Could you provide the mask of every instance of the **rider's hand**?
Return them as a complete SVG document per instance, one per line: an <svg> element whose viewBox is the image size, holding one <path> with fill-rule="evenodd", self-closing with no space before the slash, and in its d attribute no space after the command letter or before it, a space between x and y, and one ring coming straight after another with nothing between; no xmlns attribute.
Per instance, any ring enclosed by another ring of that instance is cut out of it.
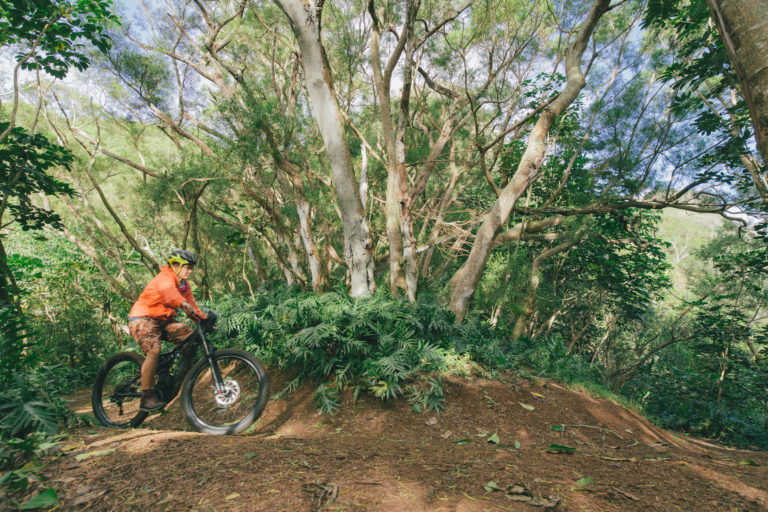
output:
<svg viewBox="0 0 768 512"><path fill-rule="evenodd" d="M199 320L199 316L196 311L194 307L186 301L183 301L180 307L184 313L195 321Z"/></svg>
<svg viewBox="0 0 768 512"><path fill-rule="evenodd" d="M201 326L205 332L211 332L215 330L215 324L217 319L217 315L214 310L206 309L204 311L206 318L201 320Z"/></svg>

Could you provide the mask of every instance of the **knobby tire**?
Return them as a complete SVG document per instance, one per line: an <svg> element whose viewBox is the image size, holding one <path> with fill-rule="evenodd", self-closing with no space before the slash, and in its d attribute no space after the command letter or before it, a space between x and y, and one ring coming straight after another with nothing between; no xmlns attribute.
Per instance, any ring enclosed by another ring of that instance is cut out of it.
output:
<svg viewBox="0 0 768 512"><path fill-rule="evenodd" d="M140 410L140 397L132 395L141 393L140 375L144 357L135 352L123 352L110 356L101 367L96 377L92 390L92 408L95 416L102 425L109 427L123 428L136 427L144 421L148 413Z"/></svg>
<svg viewBox="0 0 768 512"><path fill-rule="evenodd" d="M261 362L251 354L237 349L225 349L216 351L212 355L227 386L227 392L216 397L209 362L205 357L198 361L186 377L182 386L181 401L182 408L190 424L196 429L204 433L220 435L240 433L258 419L266 405L269 391L268 376Z"/></svg>

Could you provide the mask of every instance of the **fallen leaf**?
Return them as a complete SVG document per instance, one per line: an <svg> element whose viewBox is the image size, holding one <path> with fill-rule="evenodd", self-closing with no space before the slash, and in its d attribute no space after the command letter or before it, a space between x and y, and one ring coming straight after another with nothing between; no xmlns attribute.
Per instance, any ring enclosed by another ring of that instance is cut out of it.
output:
<svg viewBox="0 0 768 512"><path fill-rule="evenodd" d="M628 492L622 490L616 487L610 486L612 487L608 487L629 499L634 501L638 501L640 499L639 498Z"/></svg>
<svg viewBox="0 0 768 512"><path fill-rule="evenodd" d="M49 488L42 491L19 506L19 510L32 510L42 508L50 508L57 504L58 500L58 496L54 489Z"/></svg>
<svg viewBox="0 0 768 512"><path fill-rule="evenodd" d="M535 496L524 486L519 484L516 484L507 488L505 496L509 499L515 501L526 503L530 505L548 508L554 508L558 506L559 498L554 496L550 496L549 499Z"/></svg>
<svg viewBox="0 0 768 512"><path fill-rule="evenodd" d="M487 440L487 442L490 443L499 444L499 440L500 441L497 433L493 433Z"/></svg>
<svg viewBox="0 0 768 512"><path fill-rule="evenodd" d="M580 487L585 487L590 484L593 483L593 479L588 477L584 477L576 481L576 485Z"/></svg>
<svg viewBox="0 0 768 512"><path fill-rule="evenodd" d="M564 430L564 425L560 424L556 425L551 425L551 430L557 432L563 432Z"/></svg>
<svg viewBox="0 0 768 512"><path fill-rule="evenodd" d="M749 459L743 459L739 461L739 465L744 466L758 466L758 464L753 461Z"/></svg>
<svg viewBox="0 0 768 512"><path fill-rule="evenodd" d="M84 494L73 500L72 505L76 507L83 505L95 499L100 497L105 494L108 490L101 490L99 491L95 491Z"/></svg>
<svg viewBox="0 0 768 512"><path fill-rule="evenodd" d="M447 439L453 435L452 431L448 430L441 434L441 438L443 439Z"/></svg>
<svg viewBox="0 0 768 512"><path fill-rule="evenodd" d="M634 457L612 457L602 456L601 459L610 461L621 462L637 462L637 459Z"/></svg>
<svg viewBox="0 0 768 512"><path fill-rule="evenodd" d="M174 495L170 493L164 498L164 499L156 503L155 505L158 505L167 503L173 500L174 499Z"/></svg>
<svg viewBox="0 0 768 512"><path fill-rule="evenodd" d="M246 458L254 458L258 455L255 453L245 453L243 456Z"/></svg>
<svg viewBox="0 0 768 512"><path fill-rule="evenodd" d="M226 502L240 497L240 493L235 492L228 495L224 498Z"/></svg>
<svg viewBox="0 0 768 512"><path fill-rule="evenodd" d="M520 449L521 445L519 441L515 441L514 444L514 448L516 449Z"/></svg>
<svg viewBox="0 0 768 512"><path fill-rule="evenodd" d="M96 456L102 456L116 451L115 447L110 449L93 451L81 454L78 454L75 458L78 462L88 458Z"/></svg>
<svg viewBox="0 0 768 512"><path fill-rule="evenodd" d="M518 402L520 406L527 410L531 411L535 410L535 407L532 406L521 402Z"/></svg>
<svg viewBox="0 0 768 512"><path fill-rule="evenodd" d="M425 424L429 426L433 426L437 424L438 422L438 421L437 417L433 416L426 420Z"/></svg>
<svg viewBox="0 0 768 512"><path fill-rule="evenodd" d="M536 385L542 387L546 387L547 385L546 381L540 378L534 377L532 380Z"/></svg>
<svg viewBox="0 0 768 512"><path fill-rule="evenodd" d="M554 452L563 453L572 453L576 451L576 448L571 446L555 444L554 443L550 445L549 450Z"/></svg>
<svg viewBox="0 0 768 512"><path fill-rule="evenodd" d="M58 445L61 441L50 441L48 442L44 442L40 444L37 448L39 450L47 450L54 447Z"/></svg>
<svg viewBox="0 0 768 512"><path fill-rule="evenodd" d="M472 439L470 438L459 438L461 439L457 439L453 440L453 443L458 444L464 444L472 442Z"/></svg>
<svg viewBox="0 0 768 512"><path fill-rule="evenodd" d="M549 499L531 496L513 495L506 494L506 497L514 501L524 502L529 504L529 505L541 507L548 509L553 509L557 506L559 502L559 498L555 497L550 497Z"/></svg>
<svg viewBox="0 0 768 512"><path fill-rule="evenodd" d="M497 491L495 490L499 490L500 491L504 489L499 488L497 482L491 480L484 485L484 489L488 492Z"/></svg>
<svg viewBox="0 0 768 512"><path fill-rule="evenodd" d="M542 399L545 398L543 394L535 392L531 392L531 395L535 397L536 398Z"/></svg>

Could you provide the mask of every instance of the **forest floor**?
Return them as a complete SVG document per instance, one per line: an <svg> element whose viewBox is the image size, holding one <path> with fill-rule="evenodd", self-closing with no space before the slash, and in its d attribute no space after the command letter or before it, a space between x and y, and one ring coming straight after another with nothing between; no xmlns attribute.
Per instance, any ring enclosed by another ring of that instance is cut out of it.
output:
<svg viewBox="0 0 768 512"><path fill-rule="evenodd" d="M35 488L54 487L60 499L54 510L231 511L549 511L768 511L768 452L731 449L707 441L665 432L620 405L550 381L528 380L509 375L499 380L444 379L446 409L440 413L415 413L406 399L384 404L367 396L344 404L335 416L318 415L308 386L281 400L271 401L252 433L219 437L190 432L177 402L165 414L151 417L141 428L127 431L87 428L74 432L44 471L46 480L24 492L33 496ZM72 402L74 409L88 413L87 393L80 393ZM552 448L553 444L576 448L570 454Z"/></svg>

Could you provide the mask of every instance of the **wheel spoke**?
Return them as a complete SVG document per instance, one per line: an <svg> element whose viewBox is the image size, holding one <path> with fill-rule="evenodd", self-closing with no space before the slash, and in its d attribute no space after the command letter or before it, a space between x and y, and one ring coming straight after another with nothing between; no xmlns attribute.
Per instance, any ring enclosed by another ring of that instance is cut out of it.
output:
<svg viewBox="0 0 768 512"><path fill-rule="evenodd" d="M219 434L240 431L254 421L264 407L267 392L266 375L260 363L247 353L231 349L215 353L215 360L222 378L223 389L217 390L207 361L203 361L204 366L199 367L190 374L191 382L186 386L183 401L185 412L196 427L206 432Z"/></svg>
<svg viewBox="0 0 768 512"><path fill-rule="evenodd" d="M95 416L104 426L121 427L138 426L146 415L140 408L141 387L140 383L141 369L141 357L134 353L122 353L111 357L100 371L97 377L92 396L92 403Z"/></svg>

